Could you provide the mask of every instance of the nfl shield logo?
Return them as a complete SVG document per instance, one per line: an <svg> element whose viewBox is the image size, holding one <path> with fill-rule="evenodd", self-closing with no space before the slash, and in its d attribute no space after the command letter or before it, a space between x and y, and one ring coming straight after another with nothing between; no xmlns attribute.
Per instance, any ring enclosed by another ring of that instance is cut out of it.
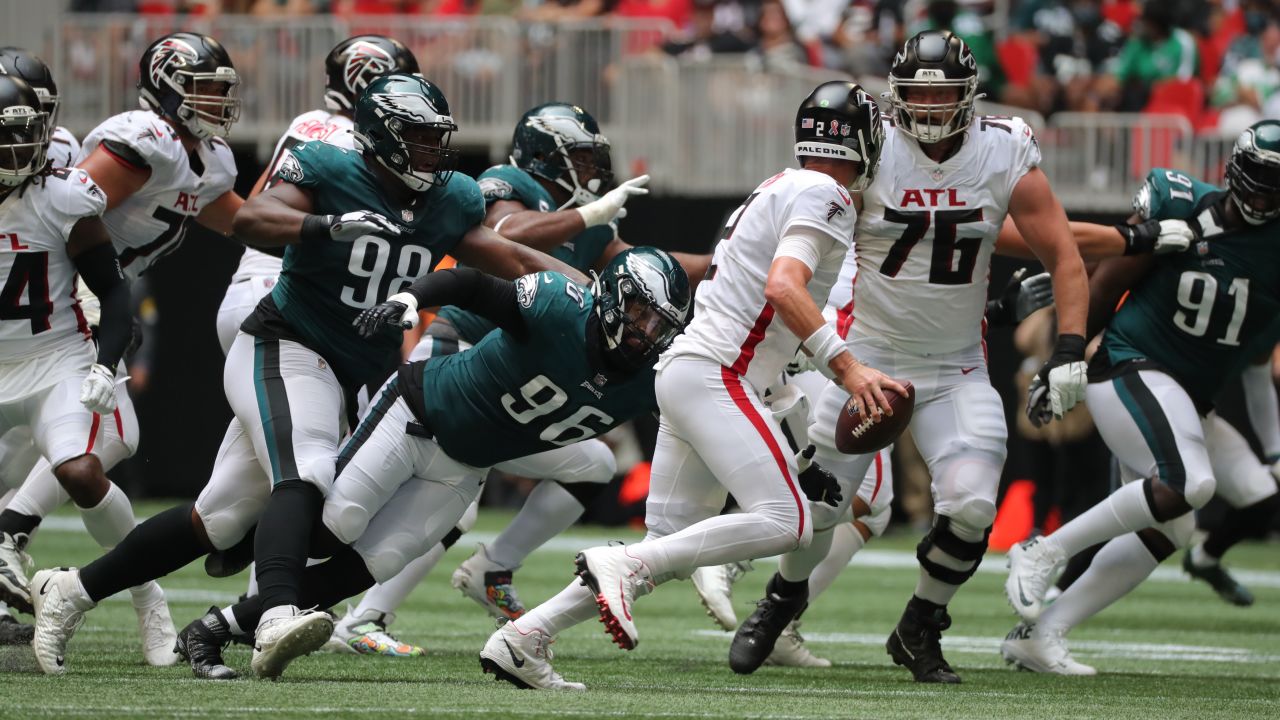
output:
<svg viewBox="0 0 1280 720"><path fill-rule="evenodd" d="M412 211L408 209L404 209L401 213L402 217L405 222L412 222L414 218L414 215Z"/></svg>

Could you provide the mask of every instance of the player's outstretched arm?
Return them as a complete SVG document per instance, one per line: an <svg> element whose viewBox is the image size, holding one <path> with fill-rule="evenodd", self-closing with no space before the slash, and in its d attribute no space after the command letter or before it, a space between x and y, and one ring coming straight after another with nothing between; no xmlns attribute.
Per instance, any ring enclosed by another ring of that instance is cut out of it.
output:
<svg viewBox="0 0 1280 720"><path fill-rule="evenodd" d="M245 201L233 191L227 191L203 208L196 217L196 221L205 227L229 239L233 234L233 226L234 218Z"/></svg>
<svg viewBox="0 0 1280 720"><path fill-rule="evenodd" d="M244 243L251 246L278 247L299 242L303 223L311 213L313 205L310 195L305 191L290 183L280 182L244 202L233 218L233 233Z"/></svg>
<svg viewBox="0 0 1280 720"><path fill-rule="evenodd" d="M128 282L124 276L106 227L97 215L79 219L71 230L68 240L67 251L79 275L89 288L99 299L101 310L97 339L98 351L96 361L82 387L81 402L93 412L110 413L116 408L115 387L116 368L132 338L131 300Z"/></svg>
<svg viewBox="0 0 1280 720"><path fill-rule="evenodd" d="M450 305L476 313L516 336L521 338L527 329L517 303L517 291L515 283L493 277L473 268L466 267L435 271L415 280L406 290L391 296L381 304L363 311L352 324L365 339L373 337L389 325L406 330L417 325L419 309Z"/></svg>
<svg viewBox="0 0 1280 720"><path fill-rule="evenodd" d="M624 205L632 196L647 194L648 190L643 187L650 180L647 174L622 183L597 200L578 207L552 212L531 211L521 203L509 200L501 200L490 204L484 224L510 240L548 253L588 228L606 224L625 215Z"/></svg>
<svg viewBox="0 0 1280 720"><path fill-rule="evenodd" d="M1193 232L1185 222L1178 220L1154 220L1144 221L1133 215L1124 223L1109 225L1072 221L1068 223L1079 252L1084 260L1093 261L1125 255L1178 252L1186 250L1193 239ZM996 252L1001 255L1030 260L1036 258L1010 214L1006 219L997 239Z"/></svg>
<svg viewBox="0 0 1280 720"><path fill-rule="evenodd" d="M1009 206L1009 213L1031 250L1053 278L1053 286L1060 335L1084 336L1089 295L1088 281L1083 262L1061 204L1053 193L1046 176L1039 168L1032 168L1018 182L1014 189Z"/></svg>
<svg viewBox="0 0 1280 720"><path fill-rule="evenodd" d="M450 253L462 264L473 267L500 278L511 280L529 274L546 270L560 273L581 284L589 283L589 279L576 269L544 253L512 241L484 225L478 225L466 233Z"/></svg>

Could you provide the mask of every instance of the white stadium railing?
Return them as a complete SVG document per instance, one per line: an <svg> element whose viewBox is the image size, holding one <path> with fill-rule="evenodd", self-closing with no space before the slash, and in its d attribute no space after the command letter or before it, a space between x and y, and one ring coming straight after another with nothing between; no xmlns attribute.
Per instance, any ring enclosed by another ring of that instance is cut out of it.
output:
<svg viewBox="0 0 1280 720"><path fill-rule="evenodd" d="M378 32L398 37L416 52L425 75L441 86L461 127L454 143L469 149L486 151L493 161L505 160L515 121L524 109L553 99L578 103L596 115L614 145L615 167L621 176L650 172L655 193L718 197L748 192L760 179L791 163L791 126L796 104L816 83L842 75L809 67L765 68L757 56L720 56L704 61L677 60L654 49L673 28L664 21L607 19L565 24L528 24L506 17L438 18L374 16L345 19L323 16L277 20L227 15L201 22L127 15L62 14L32 29L29 45L43 49L58 78L63 99L61 122L81 135L109 115L136 107L137 61L149 40L167 32L185 28L213 34L226 45L242 75L244 108L231 140L254 145L264 157L291 118L320 104L324 79L321 59L338 40L355 33ZM1064 205L1072 211L1126 212L1131 194L1150 167L1173 166L1219 183L1231 140L1197 137L1184 119L1173 116L1059 113L1048 119L1019 108L981 103L981 113L1022 116L1037 132L1044 158L1043 167ZM887 89L883 78L862 79L873 95ZM22 43L16 29L3 32L6 42Z"/></svg>

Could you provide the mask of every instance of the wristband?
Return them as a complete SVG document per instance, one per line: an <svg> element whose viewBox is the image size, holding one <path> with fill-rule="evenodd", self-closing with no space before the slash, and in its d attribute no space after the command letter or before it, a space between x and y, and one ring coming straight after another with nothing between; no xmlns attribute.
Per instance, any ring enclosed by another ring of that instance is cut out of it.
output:
<svg viewBox="0 0 1280 720"><path fill-rule="evenodd" d="M586 227L589 228L606 224L617 214L617 209L613 207L612 203L603 202L603 199L594 201L582 206L575 208L582 218Z"/></svg>
<svg viewBox="0 0 1280 720"><path fill-rule="evenodd" d="M1087 343L1083 336L1075 334L1063 334L1058 336L1053 353L1049 362L1055 365L1083 360Z"/></svg>
<svg viewBox="0 0 1280 720"><path fill-rule="evenodd" d="M1124 255L1129 256L1139 254L1148 254L1153 252L1159 233L1159 220L1149 220L1137 225L1122 223L1113 226L1118 230L1125 242Z"/></svg>
<svg viewBox="0 0 1280 720"><path fill-rule="evenodd" d="M308 214L304 217L299 234L300 240L304 243L328 242L332 239L330 228L334 219L333 215Z"/></svg>
<svg viewBox="0 0 1280 720"><path fill-rule="evenodd" d="M829 378L834 379L835 374L830 368L830 363L845 350L844 344L840 337L830 325L824 323L807 338L803 341L803 345L813 358L813 363L820 372Z"/></svg>

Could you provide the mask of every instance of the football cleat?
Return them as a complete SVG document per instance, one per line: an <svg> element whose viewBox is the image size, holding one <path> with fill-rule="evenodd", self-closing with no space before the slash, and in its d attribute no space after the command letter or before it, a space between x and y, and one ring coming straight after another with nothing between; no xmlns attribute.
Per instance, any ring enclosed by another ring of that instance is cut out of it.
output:
<svg viewBox="0 0 1280 720"><path fill-rule="evenodd" d="M0 599L22 612L30 614L33 610L26 570L32 563L30 556L24 550L29 537L25 534L12 535L8 533L0 533Z"/></svg>
<svg viewBox="0 0 1280 720"><path fill-rule="evenodd" d="M1044 606L1044 599L1058 572L1066 560L1061 551L1043 536L1013 546L1008 553L1009 574L1005 584L1006 597L1009 603L1024 621L1033 622L1038 618Z"/></svg>
<svg viewBox="0 0 1280 720"><path fill-rule="evenodd" d="M1220 598L1229 603L1241 607L1248 607L1254 604L1255 599L1250 590L1241 584L1219 563L1206 566L1198 566L1192 562L1191 554L1189 550L1184 555L1182 565L1185 572L1194 579L1202 580L1210 585Z"/></svg>
<svg viewBox="0 0 1280 720"><path fill-rule="evenodd" d="M752 674L771 654L780 635L806 607L808 598L807 589L790 596L783 596L771 590L779 576L775 575L770 582L764 598L757 602L757 608L742 624L734 635L729 651L729 665L736 674Z"/></svg>
<svg viewBox="0 0 1280 720"><path fill-rule="evenodd" d="M786 627L778 638L773 650L765 660L763 664L774 666L824 668L832 666L832 662L828 659L817 657L806 647L804 639L799 632L800 620L794 620Z"/></svg>
<svg viewBox="0 0 1280 720"><path fill-rule="evenodd" d="M82 595L76 570L62 568L38 571L32 578L35 625L32 647L39 667L45 674L60 675L66 672L65 653L67 644L84 620L84 610L93 605L85 597L82 601L88 604L83 610L73 599Z"/></svg>
<svg viewBox="0 0 1280 720"><path fill-rule="evenodd" d="M1036 625L1023 622L1015 626L1007 635L1001 646L1001 656L1008 663L1022 670L1062 675L1089 676L1098 674L1096 669L1078 662L1071 656L1062 633L1053 632L1042 634L1036 631Z"/></svg>
<svg viewBox="0 0 1280 720"><path fill-rule="evenodd" d="M507 622L491 635L480 653L480 661L483 672L495 675L495 680L504 680L522 689L566 690L581 691L586 690L585 684L567 681L550 665L553 656L550 646L556 639L537 629L523 632L516 628L514 622Z"/></svg>
<svg viewBox="0 0 1280 720"><path fill-rule="evenodd" d="M482 606L491 615L496 618L517 619L526 612L512 584L514 571L519 568L502 568L490 560L483 544L479 544L475 552L454 571L451 578L451 585Z"/></svg>
<svg viewBox="0 0 1280 720"><path fill-rule="evenodd" d="M20 623L9 614L3 612L0 616L0 646L29 644L34 636L34 626Z"/></svg>
<svg viewBox="0 0 1280 720"><path fill-rule="evenodd" d="M707 613L720 628L727 631L734 631L738 625L738 620L732 604L732 585L754 567L749 560L721 565L700 567L692 573L691 579L701 602Z"/></svg>
<svg viewBox="0 0 1280 720"><path fill-rule="evenodd" d="M333 633L334 625L332 618L326 612L313 610L295 610L294 614L265 620L260 623L255 634L255 642L251 665L254 672L260 678L277 679L294 659L311 653L323 646Z"/></svg>
<svg viewBox="0 0 1280 720"><path fill-rule="evenodd" d="M177 636L164 594L157 585L153 593L154 601L142 607L135 607L142 644L143 655L149 665L159 667L173 666L180 659L175 650Z"/></svg>
<svg viewBox="0 0 1280 720"><path fill-rule="evenodd" d="M222 656L222 650L231 640L231 633L218 607L211 607L205 615L190 623L178 634L173 650L190 664L193 674L199 678L218 680L228 680L238 678L238 673L226 665Z"/></svg>
<svg viewBox="0 0 1280 720"><path fill-rule="evenodd" d="M917 682L928 683L957 684L962 681L943 657L940 646L941 632L950 626L952 620L943 607L930 616L922 615L909 604L886 644L886 650L896 664L909 669Z"/></svg>
<svg viewBox="0 0 1280 720"><path fill-rule="evenodd" d="M575 558L577 574L588 588L595 594L600 618L607 632L621 648L628 650L634 649L638 642L638 633L631 614L631 608L636 597L646 594L654 587L647 568L641 560L630 555L625 546L602 546L581 551Z"/></svg>
<svg viewBox="0 0 1280 720"><path fill-rule="evenodd" d="M346 615L335 625L333 634L324 647L331 651L399 658L422 657L426 652L424 648L400 641L387 631L387 627L394 619L394 614L371 611L357 617L349 606Z"/></svg>

